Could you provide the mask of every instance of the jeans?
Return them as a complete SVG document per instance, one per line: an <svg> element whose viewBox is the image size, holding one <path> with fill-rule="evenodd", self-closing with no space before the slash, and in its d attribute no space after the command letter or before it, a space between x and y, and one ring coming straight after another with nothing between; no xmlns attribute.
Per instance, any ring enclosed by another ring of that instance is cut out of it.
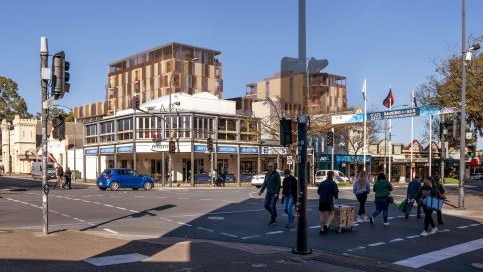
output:
<svg viewBox="0 0 483 272"><path fill-rule="evenodd" d="M420 200L418 199L413 199L408 201L408 204L405 215L406 214L408 217L411 212L414 205L415 202L417 206L417 216L418 218L421 217L421 207Z"/></svg>
<svg viewBox="0 0 483 272"><path fill-rule="evenodd" d="M284 211L288 216L288 224L292 224L294 221L295 216L294 215L294 199L292 195L286 195L283 197L284 207Z"/></svg>
<svg viewBox="0 0 483 272"><path fill-rule="evenodd" d="M276 220L277 214L276 204L279 196L275 197L275 194L267 192L265 197L264 204L264 208L269 212L271 216L271 220L269 221L273 222Z"/></svg>
<svg viewBox="0 0 483 272"><path fill-rule="evenodd" d="M388 219L388 215L389 199L388 197L378 197L376 198L375 199L375 203L376 209L372 214L373 217L375 217L381 213L382 211L384 222L386 223Z"/></svg>

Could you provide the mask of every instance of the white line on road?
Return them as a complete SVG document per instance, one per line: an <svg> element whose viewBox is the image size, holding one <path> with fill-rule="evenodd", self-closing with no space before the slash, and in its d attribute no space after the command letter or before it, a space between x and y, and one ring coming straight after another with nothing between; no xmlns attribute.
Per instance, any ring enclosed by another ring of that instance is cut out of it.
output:
<svg viewBox="0 0 483 272"><path fill-rule="evenodd" d="M253 236L249 236L241 237L241 239L250 239L260 237L260 235L251 235Z"/></svg>
<svg viewBox="0 0 483 272"><path fill-rule="evenodd" d="M193 225L189 224L182 222L178 222L180 221L176 222L177 224L191 227Z"/></svg>
<svg viewBox="0 0 483 272"><path fill-rule="evenodd" d="M390 240L391 243L395 242L404 241L404 239L402 238L397 238Z"/></svg>
<svg viewBox="0 0 483 272"><path fill-rule="evenodd" d="M371 247L383 245L387 244L384 242L376 242L378 243L374 243L367 245Z"/></svg>
<svg viewBox="0 0 483 272"><path fill-rule="evenodd" d="M210 231L208 232L212 232L215 230L201 227L197 227L197 229L201 230Z"/></svg>
<svg viewBox="0 0 483 272"><path fill-rule="evenodd" d="M123 210L128 210L126 208L122 207L115 207L118 209Z"/></svg>
<svg viewBox="0 0 483 272"><path fill-rule="evenodd" d="M453 246L443 249L412 257L401 261L395 262L395 264L401 265L413 268L417 268L460 255L483 248L483 238L476 240L472 241Z"/></svg>
<svg viewBox="0 0 483 272"><path fill-rule="evenodd" d="M419 235L410 235L412 236L407 236L404 238L409 239L418 238L421 236Z"/></svg>
<svg viewBox="0 0 483 272"><path fill-rule="evenodd" d="M365 249L365 247L364 246L360 246L352 249L347 250L351 252L354 251Z"/></svg>
<svg viewBox="0 0 483 272"><path fill-rule="evenodd" d="M107 204L103 204L104 206L109 207L115 207L113 205Z"/></svg>
<svg viewBox="0 0 483 272"><path fill-rule="evenodd" d="M118 234L118 232L107 228L104 228L103 230L110 233L114 234Z"/></svg>
<svg viewBox="0 0 483 272"><path fill-rule="evenodd" d="M139 211L133 210L128 210L131 212L135 213L139 213Z"/></svg>
<svg viewBox="0 0 483 272"><path fill-rule="evenodd" d="M65 214L61 214L61 216L67 217L71 218L72 216Z"/></svg>
<svg viewBox="0 0 483 272"><path fill-rule="evenodd" d="M264 233L267 235L271 235L283 233L285 231L272 231L274 232L270 232Z"/></svg>
<svg viewBox="0 0 483 272"><path fill-rule="evenodd" d="M238 236L231 234L226 233L224 232L220 232L221 235L230 236L228 237L238 238Z"/></svg>

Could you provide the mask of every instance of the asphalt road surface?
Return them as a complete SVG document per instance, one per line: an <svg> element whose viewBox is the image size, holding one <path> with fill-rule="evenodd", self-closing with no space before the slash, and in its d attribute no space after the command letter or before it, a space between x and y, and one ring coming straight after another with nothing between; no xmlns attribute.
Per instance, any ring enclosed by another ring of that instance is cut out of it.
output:
<svg viewBox="0 0 483 272"><path fill-rule="evenodd" d="M263 198L258 195L258 190L254 187L196 188L156 188L150 191L138 190L102 191L91 185L75 184L72 190L51 190L48 199L48 232L65 229L81 230L101 233L105 235L138 239L164 236L229 241L289 247L295 247L297 243L297 225L293 228L284 228L287 218L283 211L283 205L278 205L279 216L277 226L268 226L269 215L263 208ZM444 225L438 226L439 232L424 238L419 236L423 229L423 220L412 216L407 220L392 205L389 212L389 227L382 224L382 214L377 217L374 227L367 222L352 225L354 229L348 228L341 232L333 231L323 235L319 234L319 217L317 196L315 189L309 189L307 205L307 241L309 249L321 249L334 252L351 254L436 271L482 271L474 265L483 262L483 219L460 216L456 213L444 214ZM0 229L42 229L42 201L39 181L0 177L1 188L0 197ZM351 188L341 188L341 204L357 206ZM404 198L406 187L396 188L393 194L397 202ZM372 194L367 202L367 211L371 213L374 209ZM454 188L449 192L458 193Z"/></svg>

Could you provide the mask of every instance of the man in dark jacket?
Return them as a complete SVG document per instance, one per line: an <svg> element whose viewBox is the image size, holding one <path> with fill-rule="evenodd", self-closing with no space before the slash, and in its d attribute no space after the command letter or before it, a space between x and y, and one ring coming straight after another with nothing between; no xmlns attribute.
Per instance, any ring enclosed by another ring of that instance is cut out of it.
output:
<svg viewBox="0 0 483 272"><path fill-rule="evenodd" d="M260 196L267 188L267 192L265 196L264 205L265 209L269 212L271 216L270 220L268 224L272 226L276 225L277 210L276 207L281 187L281 179L279 174L276 170L273 162L268 162L268 171L265 177L264 182L259 193Z"/></svg>
<svg viewBox="0 0 483 272"><path fill-rule="evenodd" d="M421 183L417 174L414 179L410 182L408 184L407 191L407 195L408 203L405 214L405 218L408 219L413 207L414 203L418 204L417 205L417 218L422 218L421 213L421 209L422 205L420 197L419 192L421 189Z"/></svg>
<svg viewBox="0 0 483 272"><path fill-rule="evenodd" d="M338 198L338 194L339 190L337 185L333 179L334 175L334 171L328 171L326 180L319 184L317 192L319 195L320 227L320 233L326 233L328 230L328 228L332 223L334 216L334 207L333 200Z"/></svg>
<svg viewBox="0 0 483 272"><path fill-rule="evenodd" d="M284 169L284 176L282 188L282 202L284 205L284 211L288 216L288 220L286 228L290 228L293 223L295 218L294 213L294 205L297 200L297 181L295 177L291 175L291 171L288 169Z"/></svg>

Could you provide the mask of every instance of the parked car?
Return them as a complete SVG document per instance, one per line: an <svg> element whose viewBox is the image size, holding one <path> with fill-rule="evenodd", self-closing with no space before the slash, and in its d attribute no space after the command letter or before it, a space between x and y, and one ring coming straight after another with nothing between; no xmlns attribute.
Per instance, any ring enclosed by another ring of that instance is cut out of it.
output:
<svg viewBox="0 0 483 272"><path fill-rule="evenodd" d="M473 173L475 174L471 174L470 179L471 180L483 180L483 173Z"/></svg>
<svg viewBox="0 0 483 272"><path fill-rule="evenodd" d="M118 190L120 188L131 188L135 190L142 188L146 190L151 190L154 186L154 179L148 176L142 175L137 173L134 169L126 168L108 168L110 169L105 169L97 179L96 183L98 188L102 190L109 188L114 191Z"/></svg>
<svg viewBox="0 0 483 272"><path fill-rule="evenodd" d="M317 185L324 181L326 178L327 180L327 172L331 170L317 170L315 174L315 184ZM343 182L350 182L350 179L343 173L337 170L333 170L334 172L334 180L336 183Z"/></svg>
<svg viewBox="0 0 483 272"><path fill-rule="evenodd" d="M33 163L32 161L31 171L31 175L33 179L42 178L43 174L42 167L42 162L40 161L34 161ZM56 170L54 164L49 162L47 165L47 170L46 175L47 173L47 179L55 179L56 177Z"/></svg>
<svg viewBox="0 0 483 272"><path fill-rule="evenodd" d="M266 170L265 172L260 173L252 176L250 183L254 186L258 188L262 187L264 180L266 174L267 174ZM280 175L281 179L282 181L283 179L283 174L281 171L277 170Z"/></svg>

